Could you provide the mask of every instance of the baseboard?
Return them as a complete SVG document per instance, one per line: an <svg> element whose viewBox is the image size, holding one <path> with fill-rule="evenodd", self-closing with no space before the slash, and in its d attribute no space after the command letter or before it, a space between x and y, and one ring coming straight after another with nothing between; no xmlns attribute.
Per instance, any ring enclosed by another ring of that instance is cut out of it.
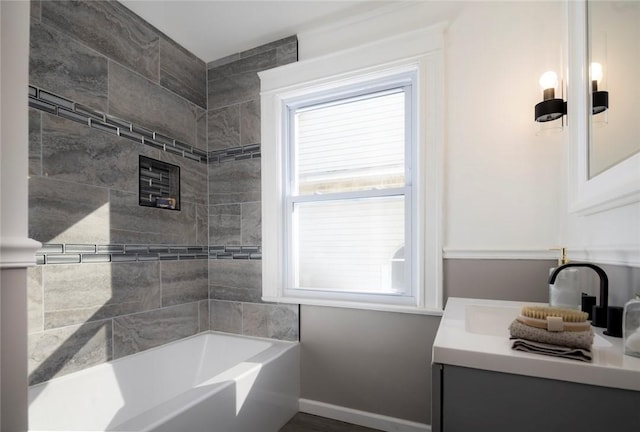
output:
<svg viewBox="0 0 640 432"><path fill-rule="evenodd" d="M299 408L300 412L316 415L361 426L388 432L431 432L431 426L429 425L377 414L311 400L301 398L299 401Z"/></svg>

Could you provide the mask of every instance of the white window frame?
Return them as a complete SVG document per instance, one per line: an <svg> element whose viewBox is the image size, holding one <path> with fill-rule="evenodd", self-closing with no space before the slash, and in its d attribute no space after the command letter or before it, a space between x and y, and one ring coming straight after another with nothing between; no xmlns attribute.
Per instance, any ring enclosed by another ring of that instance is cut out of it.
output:
<svg viewBox="0 0 640 432"><path fill-rule="evenodd" d="M442 309L442 250L441 246L442 204L442 151L443 25L407 33L351 49L291 64L259 73L261 81L262 177L262 297L264 301L417 313L439 313ZM330 95L345 89L356 89L407 74L415 74L413 89L415 93L414 103L416 147L412 159L412 172L414 180L411 191L415 217L411 226L413 244L412 295L410 302L386 302L366 297L370 294L334 295L316 291L302 296L299 290L289 290L290 281L285 259L288 247L286 198L287 194L287 161L289 157L287 141L288 105L315 95Z"/></svg>
<svg viewBox="0 0 640 432"><path fill-rule="evenodd" d="M351 85L318 94L308 94L292 100L284 100L283 107L284 132L283 143L287 149L285 172L285 200L284 223L285 243L284 258L285 274L284 297L332 300L342 301L402 305L410 305L415 297L417 280L416 270L419 266L414 262L415 252L415 242L412 235L416 228L415 222L418 218L415 203L417 198L413 186L416 180L412 166L412 155L417 152L416 125L417 74L414 69L398 73L395 70L387 76L362 81L355 85ZM293 119L298 109L331 103L339 100L362 97L366 99L369 95L400 88L405 96L405 143L404 147L405 161L405 185L401 187L382 189L375 189L316 195L297 195L292 191L295 175L292 163L295 159L295 151ZM295 286L294 258L295 253L294 224L292 210L295 204L313 202L371 198L403 196L405 203L405 233L404 237L405 267L408 271L409 293L401 295L365 293L331 290L332 287L313 289L306 289Z"/></svg>

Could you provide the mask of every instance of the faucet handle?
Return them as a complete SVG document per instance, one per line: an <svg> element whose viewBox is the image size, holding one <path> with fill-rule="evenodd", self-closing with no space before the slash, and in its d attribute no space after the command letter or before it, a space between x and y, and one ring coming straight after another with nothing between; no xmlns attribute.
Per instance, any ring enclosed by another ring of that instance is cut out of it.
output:
<svg viewBox="0 0 640 432"><path fill-rule="evenodd" d="M593 306L592 313L592 325L596 327L607 327L607 312L608 306Z"/></svg>

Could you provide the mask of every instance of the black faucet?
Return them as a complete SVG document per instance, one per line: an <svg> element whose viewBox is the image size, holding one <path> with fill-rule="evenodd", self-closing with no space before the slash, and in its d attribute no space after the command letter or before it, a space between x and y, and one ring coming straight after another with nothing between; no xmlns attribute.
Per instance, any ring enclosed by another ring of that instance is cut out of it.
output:
<svg viewBox="0 0 640 432"><path fill-rule="evenodd" d="M589 263L567 263L556 268L551 274L549 278L549 284L552 285L554 284L558 274L566 268L573 267L585 267L590 268L596 272L600 279L600 305L593 307L592 325L598 327L607 327L608 292L608 277L602 268L596 265Z"/></svg>

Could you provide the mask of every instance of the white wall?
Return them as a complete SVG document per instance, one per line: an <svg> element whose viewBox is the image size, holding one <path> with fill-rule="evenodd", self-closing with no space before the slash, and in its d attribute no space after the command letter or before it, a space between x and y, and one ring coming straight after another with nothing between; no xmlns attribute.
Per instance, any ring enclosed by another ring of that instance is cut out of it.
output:
<svg viewBox="0 0 640 432"><path fill-rule="evenodd" d="M565 8L562 2L430 2L388 8L385 15L370 14L363 19L334 24L324 32L319 29L299 34L299 58L307 59L371 40L443 21L449 22L445 37L445 54L444 221L443 244L446 256L458 258L551 258L547 248L559 245L566 217L566 130L556 135L537 136L538 126L533 119L534 105L543 98L537 80L549 68L562 69L561 54L565 48ZM367 311L355 311L303 306L301 310L302 372L302 398L426 424L430 422L430 380L431 344L439 323L438 318ZM445 292L452 295L539 301L546 296L546 277L551 261L474 261L451 259L445 265ZM368 334L386 334L392 321L394 329L414 329L410 339L388 350L387 345L362 343ZM409 375L417 385L399 390L389 383L402 383ZM395 367L397 352L403 352L411 366ZM385 378L375 385L363 373L375 374ZM417 402L398 407L388 400Z"/></svg>
<svg viewBox="0 0 640 432"><path fill-rule="evenodd" d="M542 258L553 256L546 249L559 245L566 177L563 142L565 132L548 136L537 136L538 126L533 120L534 105L543 99L538 83L539 76L551 67L560 73L563 66L561 56L565 48L565 10L563 2L430 2L391 6L380 15L370 14L322 29L316 29L299 34L299 59L305 59L381 37L445 21L449 23L446 38L445 103L446 109L444 185L444 250L460 257L474 257L474 251L544 251Z"/></svg>
<svg viewBox="0 0 640 432"><path fill-rule="evenodd" d="M561 2L475 2L466 4L459 15L452 20L447 37L446 104L447 108L445 217L444 250L492 249L541 250L557 245L560 229L559 218L565 185L565 164L562 138L564 133L546 136L536 136L538 126L533 120L534 105L542 99L538 84L538 77L550 66L560 73L560 54L564 41L564 9Z"/></svg>
<svg viewBox="0 0 640 432"><path fill-rule="evenodd" d="M567 2L559 0L546 1L477 1L459 2L437 1L395 4L379 11L299 34L299 59L307 59L368 41L440 22L449 22L445 40L445 96L444 221L443 244L445 258L521 258L548 259L556 255L547 248L569 246L569 258L610 264L640 266L640 202L590 215L577 215L569 211L569 170L570 124L556 134L539 134L539 125L533 121L533 106L543 99L537 80L547 70L554 69L566 83L568 62L567 23ZM608 45L611 58L617 47Z"/></svg>

